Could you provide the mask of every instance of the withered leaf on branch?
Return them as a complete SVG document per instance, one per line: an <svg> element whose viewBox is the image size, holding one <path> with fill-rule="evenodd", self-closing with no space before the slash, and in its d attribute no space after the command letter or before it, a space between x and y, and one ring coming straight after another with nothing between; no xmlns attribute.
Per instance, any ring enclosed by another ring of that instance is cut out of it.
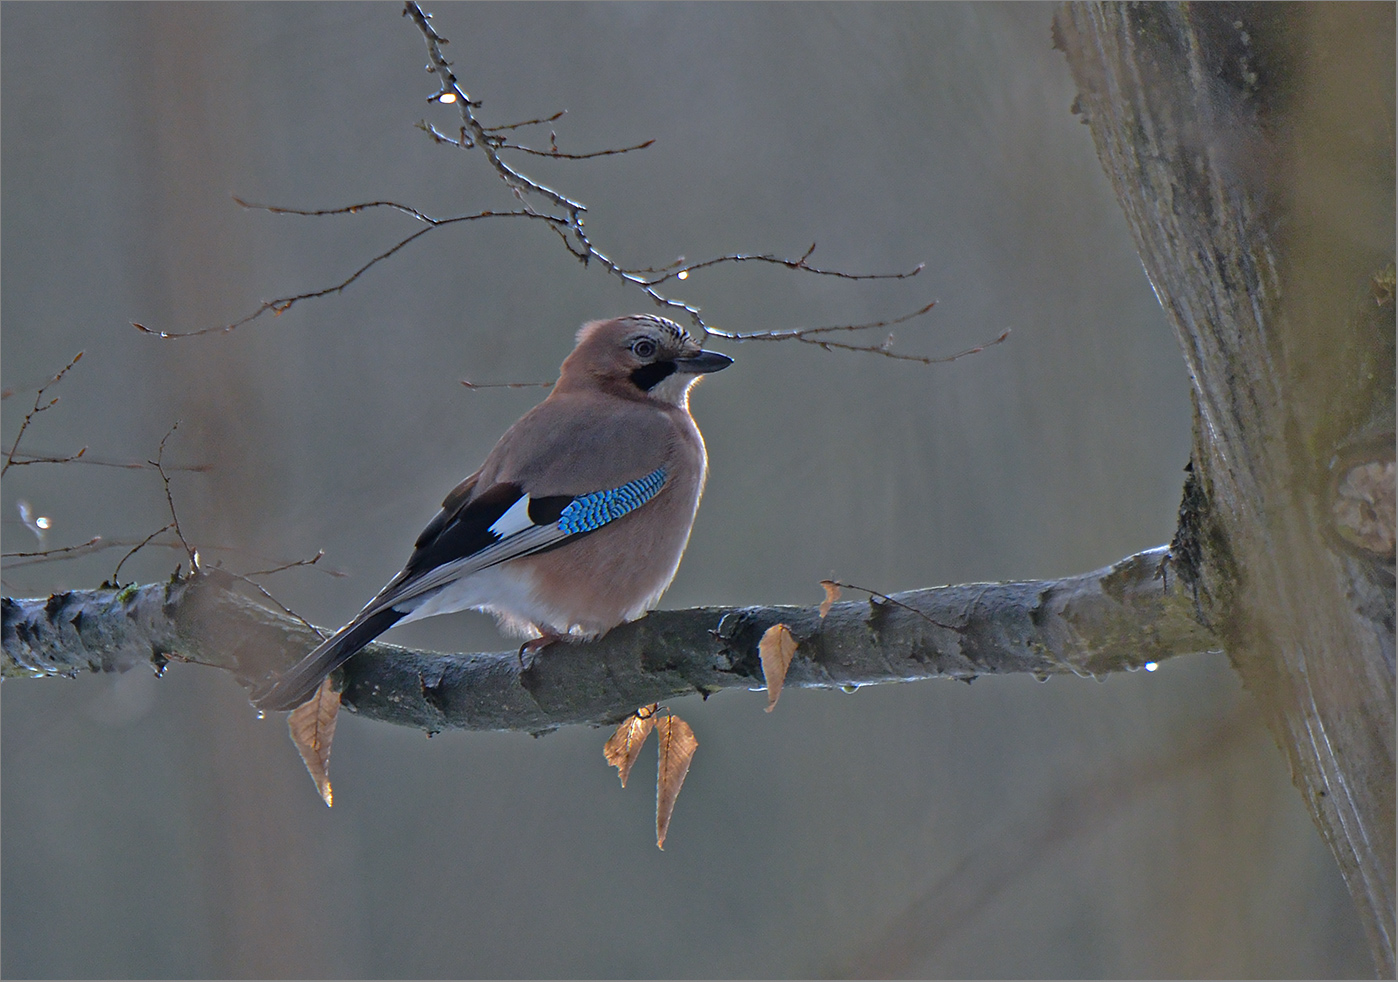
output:
<svg viewBox="0 0 1398 982"><path fill-rule="evenodd" d="M621 785L625 787L630 772L649 734L657 722L658 703L642 707L620 724L614 734L609 738L604 747L604 755L608 764L618 769Z"/></svg>
<svg viewBox="0 0 1398 982"><path fill-rule="evenodd" d="M784 624L778 623L767 629L759 643L759 654L769 699L766 711L771 712L778 700L784 681L785 676L797 647L797 642L788 627Z"/></svg>
<svg viewBox="0 0 1398 982"><path fill-rule="evenodd" d="M825 599L820 603L819 614L820 619L825 619L834 603L841 598L841 587L833 580L823 580L819 583L825 590Z"/></svg>
<svg viewBox="0 0 1398 982"><path fill-rule="evenodd" d="M302 758L316 786L318 792L328 807L333 805L333 792L328 776L328 766L338 713L341 702L339 693L333 689L328 675L314 696L288 714L288 725L291 738Z"/></svg>
<svg viewBox="0 0 1398 982"><path fill-rule="evenodd" d="M677 716L672 714L656 722L656 727L659 744L656 813L657 847L663 849L676 799L682 786L698 744L692 728Z"/></svg>

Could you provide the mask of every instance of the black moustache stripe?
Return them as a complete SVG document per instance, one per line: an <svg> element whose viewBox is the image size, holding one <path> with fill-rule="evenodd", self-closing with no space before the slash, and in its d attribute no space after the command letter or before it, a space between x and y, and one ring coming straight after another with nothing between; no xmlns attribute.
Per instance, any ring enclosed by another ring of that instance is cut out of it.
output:
<svg viewBox="0 0 1398 982"><path fill-rule="evenodd" d="M677 365L672 361L659 361L634 370L629 377L637 387L647 392L660 382L677 371Z"/></svg>

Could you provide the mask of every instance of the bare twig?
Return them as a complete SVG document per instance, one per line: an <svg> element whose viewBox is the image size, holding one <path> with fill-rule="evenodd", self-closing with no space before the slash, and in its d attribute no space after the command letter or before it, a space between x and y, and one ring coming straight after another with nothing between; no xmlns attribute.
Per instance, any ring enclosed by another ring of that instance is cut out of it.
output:
<svg viewBox="0 0 1398 982"><path fill-rule="evenodd" d="M892 333L881 345L858 345L817 336L837 332L852 332L883 328L908 321L927 314L935 305L934 301L915 311L892 320L853 325L841 325L750 333L730 333L711 328L709 334L738 341L777 341L794 340L818 346L827 351L842 350L880 354L892 359L928 364L948 363L1004 342L1011 335L1008 329L993 339L947 356L930 356L910 355L892 351L893 337Z"/></svg>
<svg viewBox="0 0 1398 982"><path fill-rule="evenodd" d="M937 300L893 320L879 320L863 325L837 325L822 327L795 327L789 330L768 330L746 334L725 332L710 327L709 334L737 341L801 341L827 351L861 351L868 354L879 354L896 361L914 361L924 365L942 365L996 346L1009 337L1008 329L993 339L948 355L911 355L893 351L893 333L881 344L851 344L847 341L835 341L818 335L840 332L855 332L899 325L915 318L920 318L937 305Z"/></svg>
<svg viewBox="0 0 1398 982"><path fill-rule="evenodd" d="M35 559L66 558L98 551L102 549L111 547L114 543L104 542L101 535L93 537L84 543L76 545L29 552L13 552L3 553L0 557L5 559L16 558ZM29 564L25 563L10 564L12 568Z"/></svg>
<svg viewBox="0 0 1398 982"><path fill-rule="evenodd" d="M797 339L829 351L838 350L879 354L894 360L900 360L926 364L950 363L966 356L979 353L989 347L997 345L1008 339L1010 332L1006 330L996 338L946 356L926 356L903 354L890 350L893 339L892 335L880 346L855 345L849 343L825 340L811 340L802 336Z"/></svg>
<svg viewBox="0 0 1398 982"><path fill-rule="evenodd" d="M447 225L487 218L511 218L542 222L557 235L569 252L584 265L594 264L644 293L653 303L676 316L684 315L702 333L738 340L789 340L818 346L827 351L840 350L874 354L893 359L929 364L953 361L1007 339L1008 331L993 341L944 357L908 355L894 351L892 335L881 343L838 341L814 336L836 331L859 332L878 325L854 325L742 335L716 330L705 323L699 307L663 293L659 288L670 281L683 281L696 272L734 263L765 263L815 275L850 280L906 279L921 273L923 265L898 273L853 273L810 265L815 243L796 259L771 254L729 253L689 264L681 260L662 267L629 268L598 248L585 231L586 205L531 177L507 162L501 154L514 151L559 159L577 160L627 153L650 146L652 141L586 153L570 153L559 149L556 133L551 131L547 150L507 141L500 133L557 121L563 114L488 127L475 115L482 103L470 98L441 50L449 41L434 30L428 15L415 0L407 0L402 14L412 20L422 34L427 50L429 71L437 77L439 87L428 102L456 107L461 122L457 136L448 135L425 119L416 124L436 142L465 150L479 150L522 207L438 219L410 206L390 201L376 201L336 208L314 210L255 205L235 198L242 207L314 217L357 213L376 208L394 209L425 225L358 267L344 279L323 288L267 300L242 318L224 325L186 332L163 332L132 322L138 330L168 338L228 332L270 313L277 317L299 302L342 292L367 271L434 230ZM900 323L931 310L931 303L919 312L887 323Z"/></svg>
<svg viewBox="0 0 1398 982"><path fill-rule="evenodd" d="M835 580L829 580L833 585L840 588L854 590L869 594L872 599L877 598L880 604L889 604L911 612L934 626L959 633L966 633L966 627L943 623L908 605L882 592Z"/></svg>
<svg viewBox="0 0 1398 982"><path fill-rule="evenodd" d="M564 211L557 224L551 226L571 253L582 263L596 262L609 272L642 290L659 306L687 314L699 328L704 326L697 307L662 296L640 276L624 268L594 246L583 229L586 206L523 174L503 160L489 130L476 119L473 110L480 104L471 102L441 51L442 45L449 43L430 25L430 16L413 0L406 1L403 15L411 18L424 36L431 68L440 80L440 90L429 101L457 105L462 125L462 140L453 142L434 131L434 138L468 148L478 148L485 154L490 165L521 202L530 194L543 198L551 205Z"/></svg>
<svg viewBox="0 0 1398 982"><path fill-rule="evenodd" d="M150 544L150 536L142 544L128 539L110 539L99 535L82 544L28 552L11 552L0 554L0 558L22 560L18 562L6 562L6 569L11 570L34 564L66 560L116 548L126 548L136 545ZM311 561L299 560L282 564L273 569L256 571L246 575L260 575L295 566L315 565L317 571L331 577L342 578L346 576L345 572ZM227 553L247 555L266 562L269 558L238 547L205 545L201 547L205 553ZM177 542L153 544L161 548L182 549L182 545Z"/></svg>
<svg viewBox="0 0 1398 982"><path fill-rule="evenodd" d="M478 383L462 379L461 384L469 390L474 390L494 388L508 388L513 389L537 387L549 388L553 386L556 380L544 382L517 382L495 383Z"/></svg>
<svg viewBox="0 0 1398 982"><path fill-rule="evenodd" d="M515 170L500 158L490 132L476 119L472 111L478 104L472 102L459 82L441 51L441 47L449 42L435 31L430 23L430 15L426 14L416 2L408 0L403 13L414 21L423 35L428 49L429 65L441 82L440 90L429 101L458 105L463 126L473 145L483 151L498 174L523 199L523 193L539 194L556 206L567 209L572 220L570 224L580 228L581 223L575 220L586 210L585 206L538 182Z"/></svg>
<svg viewBox="0 0 1398 982"><path fill-rule="evenodd" d="M34 463L79 463L84 465L131 470L145 470L151 467L149 461L125 461L105 459L82 453L76 454L65 458L37 451L32 454L16 454L13 465L18 466ZM174 472L205 473L213 470L212 465L203 464L167 466L167 470Z"/></svg>
<svg viewBox="0 0 1398 982"><path fill-rule="evenodd" d="M517 144L502 142L496 143L499 149L515 150L534 155L559 159L582 160L605 156L622 154L644 149L653 145L655 140L651 139L632 146L595 151L587 153L572 153L561 151L553 141L551 133L551 148L547 150L540 150Z"/></svg>
<svg viewBox="0 0 1398 982"><path fill-rule="evenodd" d="M566 114L568 110L564 109L556 112L550 116L509 124L485 127L487 132L496 133L521 128L526 126L539 125L556 121Z"/></svg>
<svg viewBox="0 0 1398 982"><path fill-rule="evenodd" d="M890 320L872 322L856 325L840 325L761 332L745 333L724 333L712 328L710 333L740 341L765 341L786 340L794 338L803 339L817 335L835 332L848 332L886 328L924 316L937 305L935 300L914 311Z"/></svg>
<svg viewBox="0 0 1398 982"><path fill-rule="evenodd" d="M311 211L270 206L243 205L252 208L261 208L276 214L291 214L312 216L356 213L375 207L387 207L404 212L426 223L425 227L405 237L389 248L364 263L344 279L327 287L262 302L256 309L243 317L226 325L185 332L158 331L136 322L131 325L143 333L152 334L164 339L189 337L228 332L270 313L278 317L299 302L342 292L370 269L392 256L413 242L439 227L487 218L518 218L556 223L556 218L524 210L500 212L489 211L438 219L426 215L411 207L389 202L371 202L341 208Z"/></svg>
<svg viewBox="0 0 1398 982"><path fill-rule="evenodd" d="M657 305L676 314L684 314L701 331L728 338L736 336L709 328L698 307L661 293L657 288L670 280L685 280L691 272L730 263L763 262L814 274L853 280L910 278L922 270L922 264L907 272L888 274L855 274L813 267L807 263L815 244L797 259L739 253L728 254L688 265L678 262L665 267L634 269L622 265L595 246L584 229L586 206L533 179L504 161L499 151L524 148L505 143L493 135L496 129L483 125L474 114L481 104L470 99L440 49L449 42L430 25L431 18L415 0L406 0L403 15L412 19L424 36L431 70L438 76L440 88L430 101L456 106L461 120L461 136L454 140L424 121L421 126L434 140L466 149L479 149L492 167L522 203L532 195L563 211L550 226L574 257L584 264L596 263L608 272L640 290ZM891 342L864 345L808 339L807 332L793 331L788 337L801 342L818 344L826 350L852 350L928 364L951 361L1004 340L1007 334L994 341L944 358L901 355L891 350ZM550 151L544 156L565 156ZM849 330L865 329L854 325Z"/></svg>
<svg viewBox="0 0 1398 982"><path fill-rule="evenodd" d="M324 550L319 550L314 557L307 559L301 559L287 562L270 569L254 571L240 575L247 577L275 574L292 568L314 566L324 557Z"/></svg>
<svg viewBox="0 0 1398 982"><path fill-rule="evenodd" d="M134 547L121 559L108 582L115 588L120 584L119 576L120 570L124 564L128 560L158 536L174 527L174 523L169 523L149 535Z"/></svg>
<svg viewBox="0 0 1398 982"><path fill-rule="evenodd" d="M313 565L323 555L323 551L311 560L303 560L288 564L277 569L245 574L237 574L220 567L219 572L235 578L256 590L260 594L284 613L293 618L316 635L321 641L326 638L327 634L298 613L277 600L270 592L249 577L276 572L296 566Z"/></svg>
<svg viewBox="0 0 1398 982"><path fill-rule="evenodd" d="M443 220L434 218L409 205L387 200L379 200L328 209L303 209L249 202L235 195L232 199L243 209L264 211L274 214L282 214L311 217L346 215L355 215L372 209L388 209L400 212L427 224L440 224Z"/></svg>
<svg viewBox="0 0 1398 982"><path fill-rule="evenodd" d="M44 463L53 463L62 464L80 461L88 448L84 446L74 454L64 457L49 455L14 455L13 451L7 459L5 469L11 466L23 466Z"/></svg>
<svg viewBox="0 0 1398 982"><path fill-rule="evenodd" d="M811 266L807 262L817 246L813 242L803 255L794 259L765 254L732 253L685 265L681 259L665 267L632 271L638 273L657 273L662 274L646 282L654 287L671 279L685 280L691 273L718 265L751 262L769 263L818 275L850 280L900 280L912 278L923 271L925 264L920 263L909 271L894 273L854 273ZM936 305L934 300L918 313L924 313Z"/></svg>
<svg viewBox="0 0 1398 982"><path fill-rule="evenodd" d="M434 126L425 120L419 120L416 126L428 134L436 143L449 145L464 149L471 149L473 145L463 127L458 138L453 138L443 133Z"/></svg>
<svg viewBox="0 0 1398 982"><path fill-rule="evenodd" d="M24 434L35 416L49 409L60 400L56 395L47 402L43 401L44 394L52 386L60 382L66 374L83 356L84 352L80 351L50 380L38 389L33 407L24 417L14 442L7 455L4 465L0 469L0 475L8 471L11 466L41 462L51 462L48 458L16 460L16 452ZM68 459L77 459L88 448L84 447ZM53 462L62 462L54 458Z"/></svg>
<svg viewBox="0 0 1398 982"><path fill-rule="evenodd" d="M170 479L163 465L163 456L168 439L179 426L178 419L161 440L156 461L151 462L156 468L161 478L163 485L172 520L167 528L172 527L188 555L191 573L196 572L199 566L198 551L191 547L183 534L176 511L171 490Z"/></svg>

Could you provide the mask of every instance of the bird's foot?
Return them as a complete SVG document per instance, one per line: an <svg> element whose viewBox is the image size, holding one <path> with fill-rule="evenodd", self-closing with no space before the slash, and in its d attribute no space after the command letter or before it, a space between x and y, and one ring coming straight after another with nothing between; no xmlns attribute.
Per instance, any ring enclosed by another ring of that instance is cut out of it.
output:
<svg viewBox="0 0 1398 982"><path fill-rule="evenodd" d="M563 636L558 634L545 631L537 638L527 641L521 645L518 653L519 665L521 673L529 670L537 659L538 654L546 647L558 641L563 640Z"/></svg>

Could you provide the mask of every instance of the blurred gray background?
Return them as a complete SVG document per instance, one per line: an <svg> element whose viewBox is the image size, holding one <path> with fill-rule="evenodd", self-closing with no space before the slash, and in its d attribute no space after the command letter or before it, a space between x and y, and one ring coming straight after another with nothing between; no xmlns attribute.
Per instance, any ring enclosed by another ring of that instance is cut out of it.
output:
<svg viewBox="0 0 1398 982"><path fill-rule="evenodd" d="M1222 655L1198 655L1107 681L1003 679L787 693L771 716L760 692L676 703L701 742L662 854L654 848L650 750L624 792L602 759L603 732L423 734L347 717L335 738L333 810L318 800L279 718L259 721L231 678L198 667L3 685L0 971L8 977L273 976L1351 976L1373 971L1347 893L1272 744ZM675 290L721 328L748 331L881 319L939 300L931 316L897 330L900 350L945 355L1012 329L1009 342L953 364L927 367L794 345L712 343L738 360L693 399L711 453L710 485L668 605L817 602L825 576L885 590L1083 572L1170 539L1190 440L1187 376L1094 154L1044 5L617 4L431 5L464 84L497 124L569 110L554 127L567 151L657 141L645 152L576 163L521 159L520 166L590 205L588 228L600 247L634 266L740 250L797 255L815 240L815 262L859 272L928 266L911 282L854 284L752 266L700 273ZM476 158L433 144L412 125L423 116L450 128L452 111L431 104L422 38L394 4L54 5L3 5L3 381L6 448L44 379L85 350L22 449L125 463L151 459L169 426L173 482L183 526L206 559L246 572L325 551L324 566L265 579L278 598L321 625L340 625L397 570L439 501L542 390L467 391L459 381L550 380L583 320L652 309L638 293L570 258L541 225L475 223L434 233L336 295L218 336L160 341L128 325L187 331L232 321L266 298L327 286L413 228L401 215L298 219L240 210L229 196L310 209L392 198L441 216L512 205L500 182ZM36 549L18 502L51 519L45 545L138 541L168 520L155 473L73 463L13 468L3 482L4 550ZM93 586L110 576L125 547L62 563L5 566L6 596ZM488 617L464 613L394 631L387 639L463 652L506 648ZM153 545L125 565L123 581L167 578L180 555Z"/></svg>

